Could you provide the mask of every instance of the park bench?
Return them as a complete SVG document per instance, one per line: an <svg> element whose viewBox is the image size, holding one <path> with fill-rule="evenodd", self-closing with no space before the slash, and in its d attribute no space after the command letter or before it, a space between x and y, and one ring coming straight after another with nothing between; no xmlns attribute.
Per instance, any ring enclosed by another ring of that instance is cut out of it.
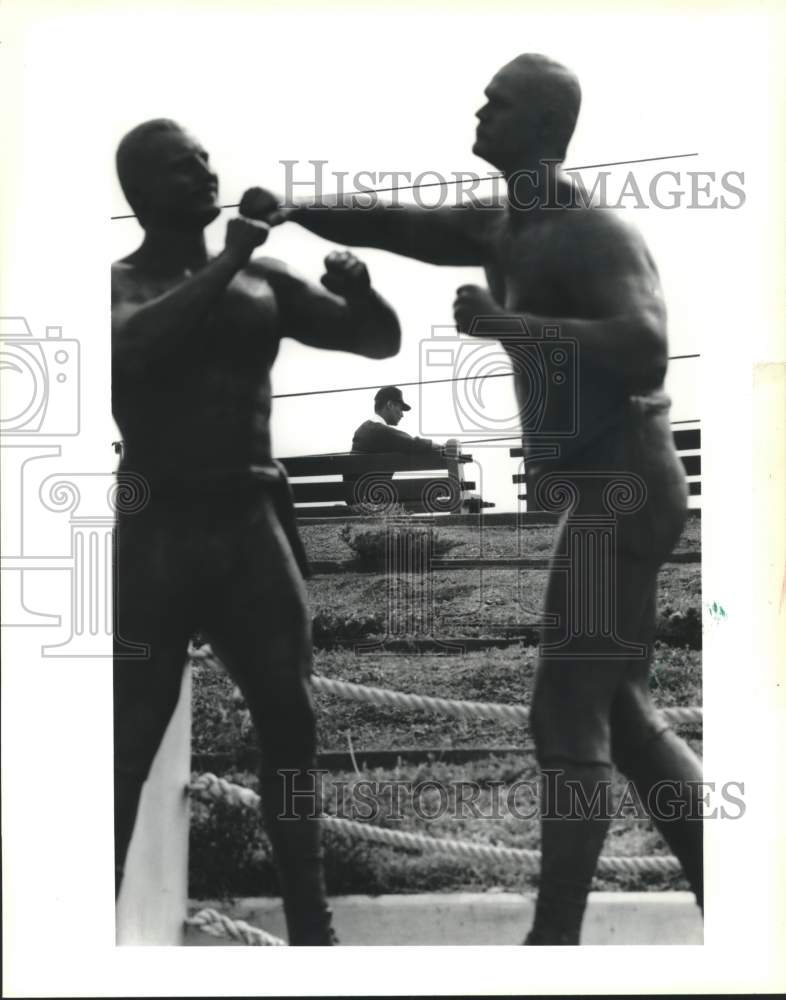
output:
<svg viewBox="0 0 786 1000"><path fill-rule="evenodd" d="M431 455L334 453L300 456L281 459L290 482L298 515L302 517L325 517L369 513L395 504L412 513L447 513L458 514L477 513L496 504L485 501L475 491L475 482L462 479L462 465L472 461L472 456L455 452L437 460ZM428 472L425 476L393 479L394 473ZM115 454L123 455L123 441L113 441Z"/></svg>
<svg viewBox="0 0 786 1000"><path fill-rule="evenodd" d="M687 479L689 495L697 497L701 495L701 435L699 426L694 428L678 429L673 431L673 436L676 449L684 467ZM527 499L527 472L512 476L514 484L524 484L524 491L518 494L519 500L527 500L527 509L531 511L537 509L531 501ZM510 457L515 458L523 458L523 449L519 447L510 449Z"/></svg>
<svg viewBox="0 0 786 1000"><path fill-rule="evenodd" d="M457 514L476 513L493 505L474 492L476 483L462 479L462 465L472 461L472 455L454 453L437 460L433 455L336 453L281 458L291 484L299 518L342 516L367 513L396 504L413 513L442 513ZM398 473L407 473L406 477L393 478ZM414 477L410 473L425 473Z"/></svg>

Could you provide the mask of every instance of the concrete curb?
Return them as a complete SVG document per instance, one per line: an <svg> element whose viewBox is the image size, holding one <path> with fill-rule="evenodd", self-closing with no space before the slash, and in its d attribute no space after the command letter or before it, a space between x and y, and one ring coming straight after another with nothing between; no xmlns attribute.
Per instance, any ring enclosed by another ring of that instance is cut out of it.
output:
<svg viewBox="0 0 786 1000"><path fill-rule="evenodd" d="M520 945L532 922L535 896L492 892L370 896L356 895L334 897L331 901L335 927L342 946L385 945ZM702 945L703 933L701 915L692 894L687 892L639 893L596 892L591 894L584 922L582 945ZM189 901L189 914L205 907L212 907L286 940L286 932L281 903L278 898L246 898L238 901L232 906L213 901ZM216 939L189 927L185 943L191 946L230 945L225 939Z"/></svg>

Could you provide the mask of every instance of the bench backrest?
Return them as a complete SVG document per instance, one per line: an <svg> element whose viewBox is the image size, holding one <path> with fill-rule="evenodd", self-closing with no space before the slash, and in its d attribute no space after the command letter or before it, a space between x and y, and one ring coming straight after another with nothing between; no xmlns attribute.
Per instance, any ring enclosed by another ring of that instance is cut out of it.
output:
<svg viewBox="0 0 786 1000"><path fill-rule="evenodd" d="M690 496L701 496L701 434L699 426L694 428L674 429L673 436L675 447L684 467ZM524 484L524 490L517 496L521 500L527 500L526 486L527 480L527 473L512 476L513 482L517 484ZM510 449L510 456L516 458L523 458L523 449L519 447ZM529 500L527 504L528 509L533 509Z"/></svg>
<svg viewBox="0 0 786 1000"><path fill-rule="evenodd" d="M436 459L433 455L330 453L317 455L297 456L281 459L291 484L296 508L301 516L346 516L350 513L369 512L397 504L413 512L426 513L478 513L483 507L495 507L474 493L475 483L462 478L462 465L472 461L471 455L457 453ZM393 479L394 473L429 472L426 476ZM115 440L112 444L116 454L123 455L123 442Z"/></svg>
<svg viewBox="0 0 786 1000"><path fill-rule="evenodd" d="M432 455L332 453L320 455L298 456L281 459L290 480L298 513L300 517L345 516L350 513L364 513L398 504L413 512L467 513L485 506L492 506L473 493L476 483L462 479L462 466L472 460L472 456L463 454L437 459ZM394 473L428 472L428 475L394 478Z"/></svg>

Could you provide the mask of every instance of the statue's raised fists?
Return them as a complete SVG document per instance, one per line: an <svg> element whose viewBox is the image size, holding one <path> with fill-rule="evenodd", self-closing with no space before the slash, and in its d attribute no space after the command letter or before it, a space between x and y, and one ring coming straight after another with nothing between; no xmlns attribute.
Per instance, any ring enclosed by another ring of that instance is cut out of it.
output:
<svg viewBox="0 0 786 1000"><path fill-rule="evenodd" d="M240 214L247 218L261 221L272 227L280 224L286 220L289 212L282 204L278 196L267 190L259 187L254 187L247 190L242 197L239 207Z"/></svg>
<svg viewBox="0 0 786 1000"><path fill-rule="evenodd" d="M326 270L321 279L323 285L331 292L346 299L364 295L370 288L370 278L365 264L348 251L334 251L326 256L324 263Z"/></svg>

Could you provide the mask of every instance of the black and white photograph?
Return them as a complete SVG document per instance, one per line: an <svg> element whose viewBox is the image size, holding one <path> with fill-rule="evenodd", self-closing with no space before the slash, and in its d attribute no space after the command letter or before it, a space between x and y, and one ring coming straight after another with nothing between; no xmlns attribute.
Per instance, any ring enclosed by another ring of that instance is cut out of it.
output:
<svg viewBox="0 0 786 1000"><path fill-rule="evenodd" d="M784 137L786 17L778 5L615 6L227 2L16 3L1 8L5 135L0 315L2 504L4 995L19 996L696 994L778 992L786 988L783 782L786 402ZM304 962L286 955L296 946L340 948Z"/></svg>

